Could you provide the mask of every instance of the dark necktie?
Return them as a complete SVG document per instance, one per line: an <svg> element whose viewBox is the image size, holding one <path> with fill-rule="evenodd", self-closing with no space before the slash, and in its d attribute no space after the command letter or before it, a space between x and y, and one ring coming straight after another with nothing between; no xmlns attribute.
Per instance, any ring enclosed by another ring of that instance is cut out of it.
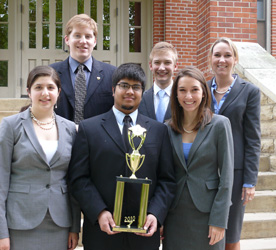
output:
<svg viewBox="0 0 276 250"><path fill-rule="evenodd" d="M74 122L77 124L79 124L81 120L85 119L84 118L84 105L86 94L86 82L84 69L84 65L82 64L81 63L78 67L78 71L75 80L75 113Z"/></svg>
<svg viewBox="0 0 276 250"><path fill-rule="evenodd" d="M129 152L130 146L128 138L128 128L132 127L131 126L131 124L130 124L132 121L131 117L128 115L126 115L123 120L124 125L123 128L123 132L122 134L124 143L127 151L125 152Z"/></svg>

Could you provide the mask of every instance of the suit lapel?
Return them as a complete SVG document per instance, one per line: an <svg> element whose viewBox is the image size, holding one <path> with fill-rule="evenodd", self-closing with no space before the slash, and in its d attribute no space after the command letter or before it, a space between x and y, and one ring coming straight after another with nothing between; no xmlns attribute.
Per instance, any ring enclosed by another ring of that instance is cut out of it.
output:
<svg viewBox="0 0 276 250"><path fill-rule="evenodd" d="M210 123L206 125L203 130L199 129L195 139L193 143L190 151L189 154L187 165L188 168L190 163L191 162L193 157L200 146L209 132L213 125Z"/></svg>
<svg viewBox="0 0 276 250"><path fill-rule="evenodd" d="M92 72L91 72L88 86L87 93L85 101L85 105L87 103L90 98L99 86L103 80L103 76L104 77L101 72L102 72L102 68L101 68L99 63L98 62L98 61L93 58L93 61Z"/></svg>
<svg viewBox="0 0 276 250"><path fill-rule="evenodd" d="M106 113L102 119L102 123L101 124L103 128L112 139L117 146L125 153L125 148L121 132L120 131L119 127L112 109Z"/></svg>
<svg viewBox="0 0 276 250"><path fill-rule="evenodd" d="M149 91L147 95L145 95L145 103L147 107L149 113L149 117L154 118L152 119L156 119L156 116L154 106L154 95L153 86Z"/></svg>
<svg viewBox="0 0 276 250"><path fill-rule="evenodd" d="M187 170L186 162L185 159L183 151L182 136L181 134L175 132L169 127L170 134L171 138L172 145L181 163L183 167Z"/></svg>
<svg viewBox="0 0 276 250"><path fill-rule="evenodd" d="M61 121L60 117L56 116L56 120L58 131L58 146L57 150L54 155L50 162L51 167L63 154L64 148L65 143L61 143L66 141L65 136L65 128L63 124L63 121Z"/></svg>
<svg viewBox="0 0 276 250"><path fill-rule="evenodd" d="M69 60L69 56L65 61L63 61L59 70L58 69L59 76L60 74L60 79L62 83L62 89L67 97L72 107L74 107L75 106L74 101L74 91L70 74Z"/></svg>
<svg viewBox="0 0 276 250"><path fill-rule="evenodd" d="M49 165L48 164L45 153L44 152L39 142L35 133L34 128L30 114L29 109L24 112L21 113L22 124L27 135L31 143L38 154L47 165Z"/></svg>
<svg viewBox="0 0 276 250"><path fill-rule="evenodd" d="M225 109L236 99L241 92L245 85L241 83L243 82L243 80L237 76L236 82L235 83L230 92L226 98L219 112L219 114L222 114Z"/></svg>
<svg viewBox="0 0 276 250"><path fill-rule="evenodd" d="M171 118L171 102L169 101L165 115L164 120L165 121Z"/></svg>

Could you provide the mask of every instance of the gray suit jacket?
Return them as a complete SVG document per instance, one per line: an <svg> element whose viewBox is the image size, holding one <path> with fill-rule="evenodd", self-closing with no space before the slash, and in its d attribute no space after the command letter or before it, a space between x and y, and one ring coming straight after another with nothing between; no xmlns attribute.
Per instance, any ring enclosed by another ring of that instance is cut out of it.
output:
<svg viewBox="0 0 276 250"><path fill-rule="evenodd" d="M171 209L176 209L185 184L187 185L193 201L198 210L204 213L210 213L209 225L215 226L223 228L227 228L228 215L231 202L231 197L233 181L234 156L233 149L233 143L230 123L228 119L222 116L214 115L210 123L206 125L203 130L199 130L189 153L187 165L184 156L182 142L182 135L174 132L169 125L169 133L173 149L173 153L176 172L177 192Z"/></svg>
<svg viewBox="0 0 276 250"><path fill-rule="evenodd" d="M154 103L154 94L153 87L151 87L151 88L144 92L142 100L139 106L139 112L144 115L153 119L156 120L156 117ZM169 102L165 115L163 123L164 122L171 118L171 111L170 102Z"/></svg>
<svg viewBox="0 0 276 250"><path fill-rule="evenodd" d="M53 220L58 226L65 227L71 227L70 232L79 232L80 222L80 211L77 205L71 202L67 188L67 171L71 155L71 150L76 132L74 123L67 120L59 116L56 116L59 138L58 148L49 165L45 154L36 136L30 115L29 109L23 112L3 119L0 128L0 154L1 158L0 165L0 238L9 237L8 228L12 229L21 230L32 229L39 225L45 216L48 209ZM73 212L71 215L71 207Z"/></svg>
<svg viewBox="0 0 276 250"><path fill-rule="evenodd" d="M225 116L229 119L231 124L234 144L234 168L237 169L243 170L243 183L256 185L258 174L261 143L260 118L260 92L259 88L237 76L236 82L230 92L222 106L218 114ZM207 83L211 89L211 80ZM213 102L212 107L213 109Z"/></svg>

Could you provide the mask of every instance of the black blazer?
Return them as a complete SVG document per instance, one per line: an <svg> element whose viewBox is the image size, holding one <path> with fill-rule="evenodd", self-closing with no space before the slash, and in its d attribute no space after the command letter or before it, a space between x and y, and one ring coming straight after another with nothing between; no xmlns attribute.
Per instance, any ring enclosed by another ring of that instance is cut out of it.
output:
<svg viewBox="0 0 276 250"><path fill-rule="evenodd" d="M236 75L237 79L234 85L222 106L219 112L219 114L223 115L229 118L231 124L234 144L234 168L243 170L243 183L252 184L256 185L258 174L261 141L260 120L260 92L259 88ZM212 79L208 84L211 90ZM212 102L212 110L214 106Z"/></svg>
<svg viewBox="0 0 276 250"><path fill-rule="evenodd" d="M140 113L153 119L156 120L156 117L154 105L154 94L153 87L151 87L151 88L144 92L142 100L139 107L139 111ZM163 123L164 122L171 118L171 111L170 102L169 102L165 115Z"/></svg>
<svg viewBox="0 0 276 250"><path fill-rule="evenodd" d="M112 90L112 75L116 67L96 60L95 58L92 58L93 62L92 71L90 76L84 108L84 119L85 119L107 112L113 106L114 102ZM59 115L72 121L74 121L75 100L73 87L70 74L69 57L66 60L49 65L54 68L59 74L62 86L60 95L55 112Z"/></svg>
<svg viewBox="0 0 276 250"><path fill-rule="evenodd" d="M116 184L116 176L130 176L131 173L126 164L124 144L113 110L104 114L85 120L80 123L79 130L73 148L71 162L69 168L69 181L71 185L73 196L78 200L85 217L84 222L83 244L90 249L112 249L123 250L125 240L131 246L130 249L158 249L160 242L160 235L159 230L151 237L146 237L138 236L132 233L121 233L110 236L100 230L97 220L97 218L101 211L105 209L113 213L114 209L114 205ZM136 176L142 178L147 177L153 181L150 186L149 195L148 213L155 215L160 225L162 225L174 197L176 185L174 179L174 174L172 152L167 129L165 125L151 119L142 115L138 114L137 123L148 130L147 136L141 149L139 150L140 154L145 154L145 159L141 168L136 172ZM141 185L126 185L125 190L122 218L135 214L139 211L140 193Z"/></svg>

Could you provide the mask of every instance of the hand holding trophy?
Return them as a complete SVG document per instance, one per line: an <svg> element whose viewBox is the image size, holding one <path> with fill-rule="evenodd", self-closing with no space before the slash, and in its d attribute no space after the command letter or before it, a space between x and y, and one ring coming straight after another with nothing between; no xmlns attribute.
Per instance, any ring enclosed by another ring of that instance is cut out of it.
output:
<svg viewBox="0 0 276 250"><path fill-rule="evenodd" d="M149 185L151 184L151 180L147 178L136 178L135 174L141 167L145 159L145 155L142 155L138 152L144 143L146 136L147 130L139 125L135 125L137 126L130 127L128 131L128 137L130 145L133 151L132 154L126 153L126 162L128 166L132 173L131 177L116 177L117 184L116 189L115 201L114 208L114 219L116 226L111 230L118 232L127 232L146 233L147 231L143 227L146 220L149 190ZM132 227L131 224L135 221L136 217L133 215L125 216L124 221L130 223L126 226L121 226L122 206L123 205L124 187L126 182L129 183L135 183L142 184L141 190L140 207L138 219L138 227ZM133 141L135 137L139 137L141 140L139 146L135 149L134 141Z"/></svg>

